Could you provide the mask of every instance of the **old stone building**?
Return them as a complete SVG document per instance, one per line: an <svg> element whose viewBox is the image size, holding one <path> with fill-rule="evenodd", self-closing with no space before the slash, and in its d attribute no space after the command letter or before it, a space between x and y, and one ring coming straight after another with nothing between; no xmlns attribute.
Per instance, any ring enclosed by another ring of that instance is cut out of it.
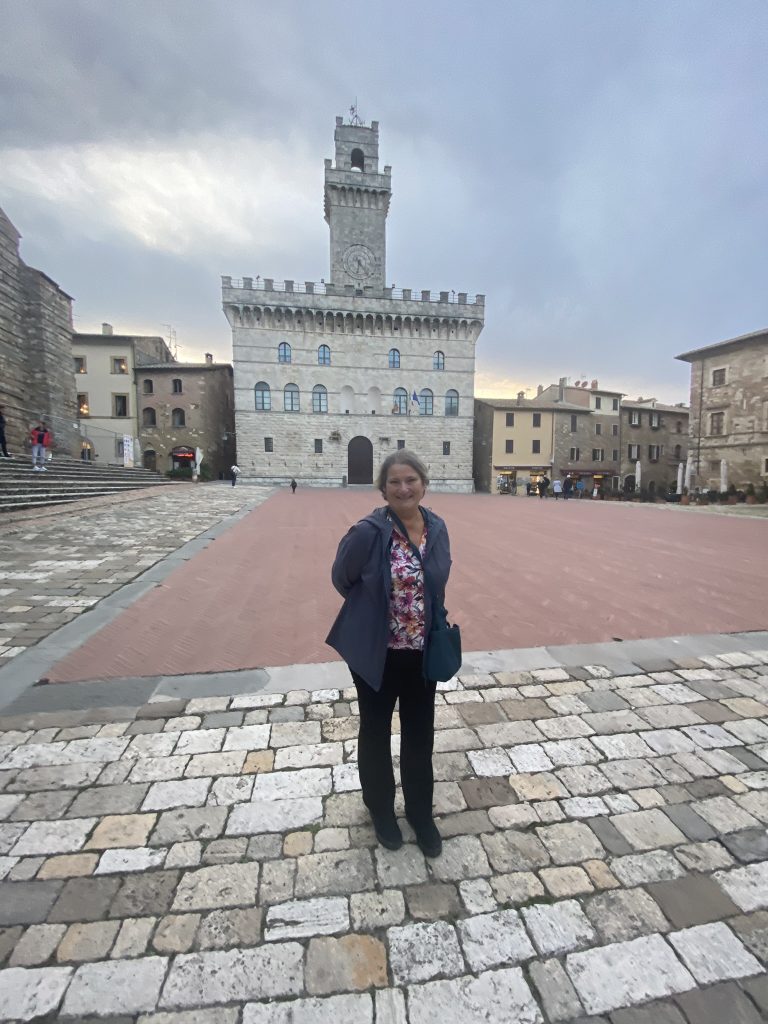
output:
<svg viewBox="0 0 768 1024"><path fill-rule="evenodd" d="M53 430L53 450L67 454L75 452L78 446L76 399L71 367L72 299L53 281L43 273L26 265L19 254L20 234L0 208L0 368L0 404L5 410L9 450L18 454L26 449L29 430L42 417Z"/></svg>
<svg viewBox="0 0 768 1024"><path fill-rule="evenodd" d="M397 447L413 448L427 461L434 489L472 491L472 441L475 347L484 323L484 296L392 288L386 285L386 219L391 196L391 167L379 168L379 123L369 126L336 118L335 160L325 160L325 217L330 229L330 273L324 282L277 282L269 278L223 279L223 307L233 332L235 407L238 462L247 480L288 481L293 477L306 484L372 483L375 466Z"/></svg>
<svg viewBox="0 0 768 1024"><path fill-rule="evenodd" d="M131 464L135 461L133 449L138 447L138 405L134 370L138 367L176 362L163 337L115 334L111 324L104 323L100 334L76 333L71 335L67 362L71 368L73 364L80 429L80 455L84 460L117 465Z"/></svg>
<svg viewBox="0 0 768 1024"><path fill-rule="evenodd" d="M197 448L202 452L202 471L204 476L215 478L227 475L235 457L234 422L233 370L229 364L215 364L211 355L207 354L205 363L142 364L135 369L138 401L139 435L144 467L162 472L175 469L195 468Z"/></svg>
<svg viewBox="0 0 768 1024"><path fill-rule="evenodd" d="M665 405L653 399L638 398L634 401L623 399L621 406L621 478L624 491L631 494L638 491L653 496L677 490L684 483L684 468L688 455L689 435L689 409L684 405ZM636 480L638 461L640 465L640 481Z"/></svg>
<svg viewBox="0 0 768 1024"><path fill-rule="evenodd" d="M691 363L690 408L690 465L688 471L690 486L718 490L726 482L742 489L751 484L756 486L768 480L768 330L762 330L681 354L675 358Z"/></svg>

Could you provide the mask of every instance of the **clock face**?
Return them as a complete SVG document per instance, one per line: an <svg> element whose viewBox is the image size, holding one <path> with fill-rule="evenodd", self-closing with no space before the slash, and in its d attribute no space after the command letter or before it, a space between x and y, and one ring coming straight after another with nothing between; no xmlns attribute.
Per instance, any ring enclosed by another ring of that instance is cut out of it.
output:
<svg viewBox="0 0 768 1024"><path fill-rule="evenodd" d="M354 244L347 248L343 255L342 261L345 271L352 277L359 280L363 280L371 276L375 269L376 259L373 251L363 244Z"/></svg>

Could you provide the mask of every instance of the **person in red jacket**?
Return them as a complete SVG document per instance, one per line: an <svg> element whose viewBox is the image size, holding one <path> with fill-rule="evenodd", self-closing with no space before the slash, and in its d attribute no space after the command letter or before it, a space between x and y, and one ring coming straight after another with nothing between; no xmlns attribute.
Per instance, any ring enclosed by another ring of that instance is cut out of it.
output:
<svg viewBox="0 0 768 1024"><path fill-rule="evenodd" d="M51 443L51 434L44 421L41 420L30 432L30 438L32 445L32 462L34 471L46 471L45 463L47 450Z"/></svg>

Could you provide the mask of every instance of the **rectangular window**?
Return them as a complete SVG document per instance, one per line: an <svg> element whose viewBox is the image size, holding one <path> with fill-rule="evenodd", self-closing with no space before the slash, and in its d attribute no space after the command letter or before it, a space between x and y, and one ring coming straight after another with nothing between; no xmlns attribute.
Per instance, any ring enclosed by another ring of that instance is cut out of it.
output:
<svg viewBox="0 0 768 1024"><path fill-rule="evenodd" d="M405 439L398 439L397 444L398 451L405 448Z"/></svg>
<svg viewBox="0 0 768 1024"><path fill-rule="evenodd" d="M604 461L604 449L600 448L596 448L592 450L592 458L594 462L599 462Z"/></svg>
<svg viewBox="0 0 768 1024"><path fill-rule="evenodd" d="M724 428L724 412L718 412L716 413L712 413L710 417L710 434L715 435L722 435L725 433Z"/></svg>
<svg viewBox="0 0 768 1024"><path fill-rule="evenodd" d="M639 410L630 410L629 415L629 425L635 427L641 426L641 414Z"/></svg>
<svg viewBox="0 0 768 1024"><path fill-rule="evenodd" d="M515 413L506 413L506 427L514 427L515 423Z"/></svg>
<svg viewBox="0 0 768 1024"><path fill-rule="evenodd" d="M653 429L659 429L661 424L660 415L658 412L651 412L649 415L650 427Z"/></svg>
<svg viewBox="0 0 768 1024"><path fill-rule="evenodd" d="M116 458L122 459L124 456L124 442L122 438L118 439L116 437L115 442L115 454Z"/></svg>
<svg viewBox="0 0 768 1024"><path fill-rule="evenodd" d="M595 427L595 435L599 437L602 433L602 424L596 422Z"/></svg>
<svg viewBox="0 0 768 1024"><path fill-rule="evenodd" d="M616 462L617 461L619 460L619 450L617 449L613 449L612 456L612 461Z"/></svg>
<svg viewBox="0 0 768 1024"><path fill-rule="evenodd" d="M648 445L648 456L650 461L654 462L658 461L660 454L660 447L657 445Z"/></svg>
<svg viewBox="0 0 768 1024"><path fill-rule="evenodd" d="M533 413L533 428L537 428L541 426L541 413Z"/></svg>
<svg viewBox="0 0 768 1024"><path fill-rule="evenodd" d="M602 406L602 402L601 397L597 396L595 398L595 405L594 407L596 410L600 410Z"/></svg>
<svg viewBox="0 0 768 1024"><path fill-rule="evenodd" d="M619 428L618 424L613 424L612 427L612 436L616 437L619 433Z"/></svg>
<svg viewBox="0 0 768 1024"><path fill-rule="evenodd" d="M509 439L505 441L505 453L509 454L514 452L514 441Z"/></svg>
<svg viewBox="0 0 768 1024"><path fill-rule="evenodd" d="M541 442L538 440L534 440L532 443L532 453L538 454L541 450Z"/></svg>
<svg viewBox="0 0 768 1024"><path fill-rule="evenodd" d="M631 461L637 461L640 456L640 450L639 445L635 444L629 444L628 447L628 459Z"/></svg>
<svg viewBox="0 0 768 1024"><path fill-rule="evenodd" d="M712 386L723 386L726 382L726 368L721 368L712 371Z"/></svg>
<svg viewBox="0 0 768 1024"><path fill-rule="evenodd" d="M114 394L113 397L113 417L128 417L128 395Z"/></svg>
<svg viewBox="0 0 768 1024"><path fill-rule="evenodd" d="M579 461L580 455L580 451L578 447L571 447L569 455L569 461L574 462Z"/></svg>
<svg viewBox="0 0 768 1024"><path fill-rule="evenodd" d="M768 458L764 459L764 465L763 474L768 474Z"/></svg>
<svg viewBox="0 0 768 1024"><path fill-rule="evenodd" d="M618 411L619 407L619 399L615 397L612 401L612 407L613 411Z"/></svg>
<svg viewBox="0 0 768 1024"><path fill-rule="evenodd" d="M83 374L87 372L87 367L86 358L84 357L74 356L74 372L77 374Z"/></svg>
<svg viewBox="0 0 768 1024"><path fill-rule="evenodd" d="M78 416L82 417L87 417L90 413L87 393L77 393Z"/></svg>
<svg viewBox="0 0 768 1024"><path fill-rule="evenodd" d="M451 449L451 445L450 441L443 441L443 456L449 456Z"/></svg>
<svg viewBox="0 0 768 1024"><path fill-rule="evenodd" d="M172 393L177 394L181 394L183 391L183 385L181 379L176 378L172 380Z"/></svg>
<svg viewBox="0 0 768 1024"><path fill-rule="evenodd" d="M578 418L576 414L572 414L570 418L570 432L577 432L578 422Z"/></svg>
<svg viewBox="0 0 768 1024"><path fill-rule="evenodd" d="M128 374L128 369L126 357L112 357L112 374Z"/></svg>
<svg viewBox="0 0 768 1024"><path fill-rule="evenodd" d="M268 453L272 453L274 449L273 448L273 437L264 437L264 451Z"/></svg>
<svg viewBox="0 0 768 1024"><path fill-rule="evenodd" d="M315 438L314 441L314 450L315 454L322 454L323 450L323 440L320 438Z"/></svg>

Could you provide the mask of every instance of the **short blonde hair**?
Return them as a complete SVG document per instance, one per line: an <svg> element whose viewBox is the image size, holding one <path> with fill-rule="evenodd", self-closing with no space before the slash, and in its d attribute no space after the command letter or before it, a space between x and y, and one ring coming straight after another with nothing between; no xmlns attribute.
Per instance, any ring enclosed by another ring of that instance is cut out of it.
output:
<svg viewBox="0 0 768 1024"><path fill-rule="evenodd" d="M376 483L377 487L381 493L385 493L386 482L389 471L393 465L406 465L413 469L419 476L425 488L429 485L429 479L427 469L423 461L412 451L405 449L400 449L387 457L380 467Z"/></svg>

